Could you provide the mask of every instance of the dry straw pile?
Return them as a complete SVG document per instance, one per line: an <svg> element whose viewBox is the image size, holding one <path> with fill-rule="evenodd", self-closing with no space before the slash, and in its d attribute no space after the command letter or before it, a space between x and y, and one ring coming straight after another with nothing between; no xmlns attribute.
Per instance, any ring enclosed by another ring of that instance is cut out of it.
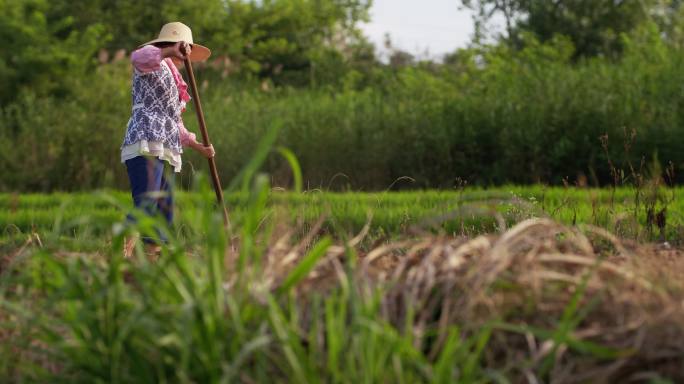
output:
<svg viewBox="0 0 684 384"><path fill-rule="evenodd" d="M456 324L465 336L483 327L491 327L492 335L483 354L484 364L523 382L604 382L645 381L663 376L684 381L684 283L681 278L684 267L684 254L667 246L643 245L621 240L601 229L592 227L570 228L547 219L529 219L501 234L466 238L429 235L382 245L358 256L353 272L353 288L357 295L370 299L381 291L381 314L401 331L413 332L416 347L435 357L449 335L448 329ZM362 238L362 234L344 246L333 246L298 286L303 334L307 332L307 303L310 297L349 283L345 271L349 254ZM299 262L312 236L308 236L293 248L287 246L286 235L270 249L265 260L265 287L274 290Z"/></svg>

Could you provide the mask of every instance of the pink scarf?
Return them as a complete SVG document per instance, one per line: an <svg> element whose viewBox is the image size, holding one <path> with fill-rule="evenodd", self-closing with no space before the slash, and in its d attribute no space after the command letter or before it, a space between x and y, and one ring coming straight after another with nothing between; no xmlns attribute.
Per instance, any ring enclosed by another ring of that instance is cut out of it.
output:
<svg viewBox="0 0 684 384"><path fill-rule="evenodd" d="M180 100L185 106L185 103L191 99L191 98L187 91L188 86L182 77L176 66L170 58L163 59L166 62L170 69L177 86Z"/></svg>

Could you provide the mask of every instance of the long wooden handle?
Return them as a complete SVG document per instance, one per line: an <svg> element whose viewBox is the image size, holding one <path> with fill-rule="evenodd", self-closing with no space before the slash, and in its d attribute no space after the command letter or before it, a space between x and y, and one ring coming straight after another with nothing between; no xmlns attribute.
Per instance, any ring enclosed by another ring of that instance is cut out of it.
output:
<svg viewBox="0 0 684 384"><path fill-rule="evenodd" d="M184 61L185 66L188 76L194 102L195 108L204 146L208 146L211 144L207 130L196 83L192 66L190 59L186 57ZM224 222L227 228L230 228L230 223L228 214L223 197L223 193L214 158L208 158L209 166L218 204L222 210Z"/></svg>

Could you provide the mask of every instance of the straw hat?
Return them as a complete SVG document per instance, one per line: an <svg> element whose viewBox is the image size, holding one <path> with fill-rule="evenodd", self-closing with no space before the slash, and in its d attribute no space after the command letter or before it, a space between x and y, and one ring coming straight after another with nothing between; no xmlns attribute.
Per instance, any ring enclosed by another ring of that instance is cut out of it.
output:
<svg viewBox="0 0 684 384"><path fill-rule="evenodd" d="M194 62L203 61L207 59L211 55L211 51L206 47L193 42L192 33L190 28L181 22L172 22L164 25L161 30L157 39L152 40L140 45L140 47L151 44L166 42L170 42L174 43L183 41L191 44L191 49L190 60Z"/></svg>

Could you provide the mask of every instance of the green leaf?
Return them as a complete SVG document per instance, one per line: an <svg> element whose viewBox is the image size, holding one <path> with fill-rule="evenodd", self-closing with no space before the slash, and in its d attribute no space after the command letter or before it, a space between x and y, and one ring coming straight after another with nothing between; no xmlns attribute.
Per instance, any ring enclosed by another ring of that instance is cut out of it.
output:
<svg viewBox="0 0 684 384"><path fill-rule="evenodd" d="M302 173L301 168L297 159L294 153L290 150L284 147L278 147L277 150L288 162L293 173L294 181L294 188L296 192L300 193L302 190L303 181L302 183Z"/></svg>
<svg viewBox="0 0 684 384"><path fill-rule="evenodd" d="M254 175L264 163L277 139L280 130L282 126L282 122L279 120L275 120L270 126L266 133L259 142L255 151L250 160L232 181L227 188L228 191L232 191L236 189L238 185L241 185L242 193L247 194L251 180Z"/></svg>
<svg viewBox="0 0 684 384"><path fill-rule="evenodd" d="M278 293L281 294L288 292L293 287L306 277L307 274L313 269L320 258L324 256L332 242L330 238L326 236L317 243L313 248L302 260L289 274L285 279L283 283L278 289Z"/></svg>

